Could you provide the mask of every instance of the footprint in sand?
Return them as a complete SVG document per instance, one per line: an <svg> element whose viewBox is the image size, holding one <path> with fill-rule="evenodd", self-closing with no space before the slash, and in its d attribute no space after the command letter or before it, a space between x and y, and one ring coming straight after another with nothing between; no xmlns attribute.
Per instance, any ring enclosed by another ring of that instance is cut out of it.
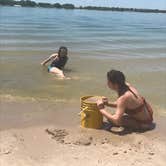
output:
<svg viewBox="0 0 166 166"><path fill-rule="evenodd" d="M52 135L52 138L56 140L56 141L60 143L64 143L64 140L67 135L68 135L68 131L67 133L65 129L46 129L45 131L50 135Z"/></svg>
<svg viewBox="0 0 166 166"><path fill-rule="evenodd" d="M71 138L73 139L67 142L65 142L65 137L70 134L64 129L46 129L45 131L50 135L52 136L52 139L54 139L59 143L78 145L82 145L86 146L91 145L91 144L93 140L93 138L92 137L84 138L86 137L81 137L81 138L76 136L76 141L75 138Z"/></svg>

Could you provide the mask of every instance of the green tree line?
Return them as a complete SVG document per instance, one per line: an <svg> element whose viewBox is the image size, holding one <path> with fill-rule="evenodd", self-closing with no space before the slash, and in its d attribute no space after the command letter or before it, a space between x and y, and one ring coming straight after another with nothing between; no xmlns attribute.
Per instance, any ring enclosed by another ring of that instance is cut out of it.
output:
<svg viewBox="0 0 166 166"><path fill-rule="evenodd" d="M0 0L0 5L8 6L12 6L19 5L23 7L38 7L53 8L62 8L69 9L73 9L76 7L72 4L61 4L57 3L53 4L47 3L41 3L43 2L36 3L35 1L27 0L22 0L18 1L12 0Z"/></svg>
<svg viewBox="0 0 166 166"><path fill-rule="evenodd" d="M83 6L77 7L76 7L72 4L63 4L57 3L53 4L49 3L41 3L43 2L36 3L35 1L27 0L19 0L21 1L15 0L0 0L0 5L7 6L13 6L18 5L24 7L35 7L52 8L57 8L62 9L60 8L69 9L78 9L95 10L112 11L120 11L137 12L146 12L151 13L149 12L158 13L166 13L166 10L150 9L145 9L129 8L113 7L103 7L89 6L81 7Z"/></svg>

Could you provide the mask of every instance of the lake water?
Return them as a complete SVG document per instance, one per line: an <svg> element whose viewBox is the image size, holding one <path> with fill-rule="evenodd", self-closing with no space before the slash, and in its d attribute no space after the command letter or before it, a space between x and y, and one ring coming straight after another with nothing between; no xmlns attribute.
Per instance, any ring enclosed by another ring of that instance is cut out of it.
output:
<svg viewBox="0 0 166 166"><path fill-rule="evenodd" d="M115 94L106 87L106 72L112 68L122 70L126 75L128 81L139 89L143 96L150 100L156 108L160 108L164 112L166 108L166 14L139 13L79 10L50 9L36 8L8 7L0 7L0 90L1 96L8 95L23 98L45 99L78 103L80 96L92 94L103 95L107 96L111 98L115 98ZM58 80L55 76L48 74L47 69L40 66L40 62L49 55L57 51L58 47L62 45L68 47L69 51L69 62L66 67L66 75L72 77L72 80Z"/></svg>

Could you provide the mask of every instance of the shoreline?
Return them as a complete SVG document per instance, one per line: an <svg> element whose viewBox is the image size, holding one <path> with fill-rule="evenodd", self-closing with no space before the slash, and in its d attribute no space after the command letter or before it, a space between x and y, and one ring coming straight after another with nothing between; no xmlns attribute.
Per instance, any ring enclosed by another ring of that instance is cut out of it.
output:
<svg viewBox="0 0 166 166"><path fill-rule="evenodd" d="M5 96L0 96L0 115L1 113L0 120L0 130L6 130L14 128L21 128L33 126L48 125L52 124L59 125L65 127L74 127L79 126L80 122L80 117L78 114L80 111L80 101L78 100L79 101L56 100L52 99L52 100L29 98L23 98L19 97L15 98L14 96L7 95ZM165 121L166 118L165 113L166 112L165 108L162 108L158 109L156 105L154 108L154 122L160 124L161 121L161 126L159 125L159 131L164 129L163 125L162 125ZM115 109L110 109L108 108L109 111L113 112L114 110Z"/></svg>
<svg viewBox="0 0 166 166"><path fill-rule="evenodd" d="M83 10L98 11L102 11L119 12L130 12L134 13L132 12L141 13L154 13L159 14L157 13L165 14L166 12L166 10L154 9L149 9L131 8L115 7L100 7L92 6L76 7L72 4L58 4L62 7L57 7L51 6L49 6L54 4L42 3L40 3L44 6L37 5L39 6L29 6L13 5L1 5L0 3L0 6L13 7L20 7L37 8L41 8L52 9L56 9L73 10Z"/></svg>

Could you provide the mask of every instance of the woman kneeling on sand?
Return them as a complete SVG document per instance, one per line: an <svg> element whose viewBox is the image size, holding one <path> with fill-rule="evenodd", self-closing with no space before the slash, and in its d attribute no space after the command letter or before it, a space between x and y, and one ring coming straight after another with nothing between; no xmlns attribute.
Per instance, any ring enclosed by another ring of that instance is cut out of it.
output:
<svg viewBox="0 0 166 166"><path fill-rule="evenodd" d="M48 72L53 73L57 75L61 78L65 78L63 71L64 67L68 60L67 52L68 54L68 52L66 47L60 47L58 53L53 54L48 58L41 63L41 65L45 65L47 63L51 61L51 63L48 67Z"/></svg>
<svg viewBox="0 0 166 166"><path fill-rule="evenodd" d="M117 92L119 97L118 97L117 101L113 102L114 103L109 102L107 98L104 98L97 103L101 113L110 121L115 125L124 127L139 130L143 129L144 130L150 129L152 126L153 116L153 112L151 107L145 100L138 92L134 87L129 84L125 82L125 77L123 73L119 71L113 70L112 70L107 73L108 87L113 90ZM113 107L116 108L116 111L114 115L113 115L109 113L105 110L105 106Z"/></svg>

